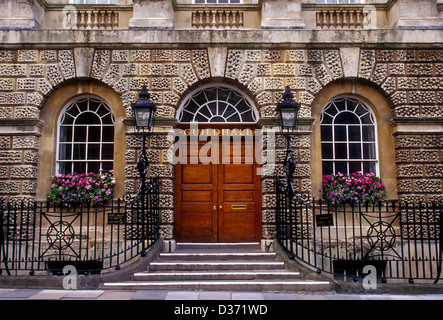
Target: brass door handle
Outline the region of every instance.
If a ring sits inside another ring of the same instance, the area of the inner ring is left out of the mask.
[[[216,206],[213,206],[213,210],[216,210]]]

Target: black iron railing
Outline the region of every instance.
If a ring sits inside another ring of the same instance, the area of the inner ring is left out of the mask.
[[[74,265],[79,273],[84,272],[97,273],[110,268],[120,269],[121,265],[142,254],[159,239],[159,188],[160,182],[158,178],[151,178],[148,183],[149,187],[143,200],[128,204],[120,200],[113,201],[99,206],[91,206],[87,204],[77,207],[54,206],[44,202],[22,203],[17,204],[5,203],[0,203],[0,247],[1,255],[0,274],[5,275],[28,273],[32,275],[39,271],[60,273],[65,265]]]
[[[295,195],[284,182],[277,178],[276,238],[287,252],[290,258],[295,258],[318,272],[325,272],[341,279],[350,279],[355,281],[362,277],[365,265],[374,265],[381,280],[394,279],[407,279],[412,282],[416,279],[437,281],[441,278],[442,268],[442,239],[441,235],[443,207],[443,203],[423,204],[403,204],[396,202],[390,202],[374,204],[358,203],[339,207],[331,206],[321,201]]]

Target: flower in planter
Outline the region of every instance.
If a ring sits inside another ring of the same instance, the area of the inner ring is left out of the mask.
[[[53,178],[50,190],[47,195],[47,200],[51,203],[59,205],[63,205],[68,207],[79,206],[86,204],[94,205],[95,204],[103,204],[113,199],[113,189],[116,182],[112,170],[108,172],[100,172],[100,174],[92,173],[87,173],[77,174],[77,173],[62,175],[59,174]]]
[[[359,171],[348,176],[343,175],[342,173],[338,173],[335,175],[323,175],[323,190],[320,190],[325,200],[332,205],[340,206],[340,205],[351,202],[356,203],[373,202],[378,203],[386,198],[385,186],[379,177],[376,177],[374,173],[368,173],[364,174]]]

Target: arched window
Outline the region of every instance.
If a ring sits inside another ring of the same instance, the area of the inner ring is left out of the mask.
[[[186,98],[183,106],[178,112],[178,121],[181,123],[189,123],[193,122],[206,123],[256,123],[258,118],[256,110],[252,107],[252,103],[246,96],[231,88],[222,86],[208,86],[193,93]]]
[[[60,117],[58,125],[58,134],[57,173],[61,174],[72,173],[86,173],[93,172],[97,173],[101,170],[113,170],[114,140],[114,116],[111,109],[104,101],[97,97],[91,96],[83,96],[72,101],[66,106]]]
[[[356,172],[373,173],[378,175],[378,160],[377,141],[376,122],[375,117],[370,108],[362,101],[356,98],[344,97],[338,97],[329,102],[323,109],[321,117],[321,138],[323,175],[342,173],[346,175]]]

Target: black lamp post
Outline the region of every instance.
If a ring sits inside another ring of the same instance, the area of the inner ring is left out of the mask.
[[[131,104],[135,116],[136,126],[137,130],[143,130],[141,146],[141,151],[137,163],[137,168],[139,172],[140,177],[140,181],[139,188],[137,195],[134,199],[125,199],[127,203],[135,203],[139,199],[145,197],[146,190],[148,189],[146,185],[146,175],[149,169],[149,164],[146,153],[146,136],[145,131],[149,132],[151,130],[157,107],[149,100],[150,96],[145,84],[139,94],[139,99],[135,102]]]
[[[301,105],[293,99],[294,97],[290,90],[289,86],[287,86],[283,95],[283,101],[278,104],[276,110],[278,112],[279,122],[280,127],[282,132],[287,131],[286,137],[287,141],[287,149],[286,156],[284,164],[284,171],[286,175],[288,182],[288,191],[295,195],[292,184],[292,176],[295,170],[296,162],[290,147],[291,143],[291,133],[295,133],[297,129],[297,121],[298,115]]]

